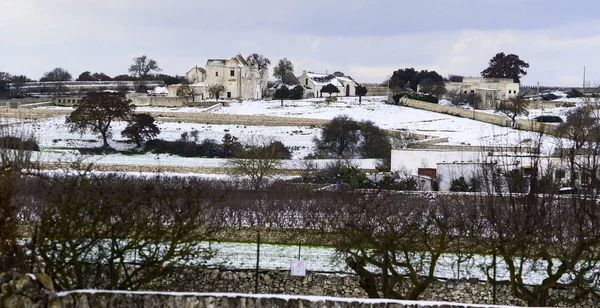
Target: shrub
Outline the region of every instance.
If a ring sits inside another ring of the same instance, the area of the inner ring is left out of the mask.
[[[353,188],[372,188],[376,186],[375,183],[368,178],[365,173],[360,170],[355,166],[345,166],[340,169],[338,179],[339,180],[343,181],[344,185],[348,185]]]
[[[558,116],[539,116],[534,119],[538,122],[551,123],[561,123],[564,121]]]
[[[570,98],[576,98],[583,97],[584,95],[583,93],[576,89],[573,89],[568,92],[567,93],[567,97]]]
[[[0,138],[0,148],[9,149],[16,149],[14,150],[20,149],[30,151],[40,151],[39,146],[34,139],[23,139],[18,137],[10,136],[4,136]]]
[[[327,103],[337,102],[337,97],[327,97],[325,100],[326,104]]]
[[[296,100],[301,99],[303,98],[304,92],[304,87],[300,85],[298,85],[291,89],[290,94],[290,99]]]
[[[392,97],[395,105],[399,105],[400,103],[400,99],[404,97],[409,97],[407,98],[411,99],[432,103],[436,104],[440,103],[438,98],[431,95],[426,94],[422,94],[411,92],[404,92],[406,93],[401,93],[393,95]]]
[[[466,192],[470,190],[470,186],[469,185],[466,181],[464,177],[461,176],[460,178],[456,179],[452,179],[450,189],[450,191],[455,192]]]

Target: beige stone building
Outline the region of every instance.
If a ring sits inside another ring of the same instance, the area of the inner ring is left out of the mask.
[[[520,84],[513,81],[513,79],[507,78],[494,78],[472,77],[464,78],[462,82],[447,82],[445,85],[447,92],[456,91],[462,92],[464,94],[479,94],[482,99],[482,109],[490,109],[495,107],[500,101],[509,99],[519,95]]]
[[[179,96],[188,95],[192,92],[197,97],[201,97],[201,99],[212,98],[208,90],[211,86],[220,84],[224,86],[224,91],[220,93],[218,98],[245,99],[261,99],[267,84],[266,80],[268,76],[261,78],[257,68],[249,64],[241,54],[229,59],[211,59],[207,60],[205,68],[195,66],[185,74],[188,84],[184,85],[179,84],[169,86],[169,92],[168,96]]]

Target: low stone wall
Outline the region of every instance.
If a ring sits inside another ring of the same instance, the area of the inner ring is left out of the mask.
[[[387,87],[383,87],[378,85],[365,85],[365,86],[367,89],[367,96],[387,96],[389,93],[389,91]]]
[[[442,113],[474,120],[482,122],[501,126],[510,127],[511,125],[511,120],[504,116],[497,115],[454,107],[435,104],[407,98],[402,98],[401,105],[413,108]],[[529,131],[540,132],[551,135],[556,135],[556,126],[550,125],[552,124],[541,123],[529,120],[517,120],[516,128]]]
[[[475,281],[459,281],[435,282],[422,297],[434,302],[405,301],[374,299],[359,299],[355,297],[364,297],[364,293],[358,286],[358,279],[353,276],[335,276],[310,273],[304,278],[290,277],[287,272],[275,272],[261,273],[261,287],[258,292],[268,294],[262,295],[240,294],[240,292],[252,292],[254,280],[253,273],[210,270],[201,270],[205,277],[197,275],[197,279],[180,275],[173,278],[186,289],[194,289],[194,292],[132,291],[80,290],[55,293],[50,277],[43,275],[23,275],[16,273],[4,273],[0,275],[0,307],[191,307],[408,307],[436,307],[440,308],[459,307],[476,307],[469,304],[489,305],[492,301],[492,286]],[[507,286],[497,286],[498,302],[509,305],[523,305],[523,303],[511,296]],[[570,307],[596,307],[591,300],[584,304]],[[331,293],[335,294],[334,289],[344,297],[322,296]],[[209,289],[211,293],[198,293]],[[299,295],[307,293],[312,296]],[[463,303],[452,304],[448,302]]]
[[[135,96],[130,98],[133,104],[137,106],[145,106],[166,107],[183,107],[189,98],[185,97],[170,97],[148,96]]]

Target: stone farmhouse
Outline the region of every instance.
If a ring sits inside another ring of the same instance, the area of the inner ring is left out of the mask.
[[[462,82],[447,82],[445,85],[447,92],[458,91],[464,94],[477,94],[481,96],[482,100],[482,104],[481,108],[486,109],[493,109],[500,101],[509,99],[519,95],[520,84],[515,82],[510,78],[494,78],[472,77],[464,78]]]
[[[245,60],[243,56],[239,54],[231,59],[208,59],[205,68],[195,66],[186,73],[186,79],[189,84],[181,85],[183,84],[172,85],[168,87],[168,96],[172,97],[190,95],[196,96],[201,99],[214,98],[241,99],[261,99],[267,83],[266,81],[267,75],[262,80],[256,67],[252,66]],[[224,85],[224,90],[215,97],[211,97],[208,89],[211,85]]]
[[[333,74],[325,74],[309,72],[305,70],[298,78],[299,82],[305,89],[305,97],[322,97],[321,89],[328,84],[332,84],[339,89],[339,93],[332,93],[332,96],[355,96],[356,86],[358,85],[356,81],[349,76],[346,76],[341,73],[337,72]]]

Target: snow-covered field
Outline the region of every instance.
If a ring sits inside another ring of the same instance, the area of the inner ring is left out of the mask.
[[[366,97],[360,105],[357,98],[343,98],[336,102],[328,104],[321,99],[315,99],[296,101],[285,101],[284,106],[280,106],[280,101],[245,101],[214,109],[210,113],[241,115],[260,115],[305,118],[330,119],[340,115],[346,115],[356,120],[370,120],[383,129],[401,130],[438,137],[446,137],[449,145],[494,145],[517,146],[525,139],[536,140],[534,133],[484,123],[468,119],[411,108],[384,104],[384,97]],[[185,158],[154,154],[136,155],[128,155],[114,154],[90,157],[77,154],[69,149],[83,147],[97,147],[101,145],[101,141],[96,135],[89,133],[82,134],[70,132],[65,123],[65,116],[20,124],[22,129],[35,135],[44,153],[42,160],[47,161],[68,161],[81,157],[100,163],[129,165],[174,166],[193,166],[218,167],[223,165],[224,160],[195,158]],[[321,134],[321,128],[301,126],[276,126],[213,125],[169,122],[157,122],[161,132],[158,138],[169,140],[179,139],[182,133],[197,130],[200,141],[206,138],[213,139],[219,143],[225,133],[229,133],[245,142],[254,139],[277,139],[293,149],[293,161],[285,163],[289,166],[297,166],[305,156],[314,151],[313,139]],[[114,122],[112,126],[113,136],[109,142],[112,147],[118,150],[124,150],[134,148],[132,144],[125,143],[119,132],[127,125],[123,122]],[[204,108],[195,108],[191,107],[177,108],[138,107],[139,111],[176,112],[206,112]],[[543,151],[550,154],[555,146],[555,139],[547,138],[543,144]],[[565,112],[566,109],[550,110],[546,109],[543,114]],[[69,107],[40,107],[40,109],[57,108],[69,110]],[[535,115],[537,111],[532,110],[530,117]],[[372,165],[372,161],[365,164]]]
[[[335,249],[330,247],[269,244],[262,243],[260,247],[260,258],[259,265],[261,269],[280,270],[290,269],[292,260],[300,259],[305,261],[306,269],[310,271],[353,274],[355,272],[344,264],[344,256],[337,255]],[[256,267],[256,243],[214,242],[206,242],[201,245],[206,248],[210,247],[216,251],[215,257],[207,261],[206,265],[236,269],[252,269]],[[443,254],[435,270],[435,276],[439,278],[476,278],[482,280],[487,280],[485,269],[494,263],[491,255],[476,255],[469,261],[464,261],[460,266],[456,261],[458,257],[454,254]],[[540,283],[543,278],[543,270],[535,269],[533,264],[525,263],[525,272],[529,274],[524,278],[524,282],[530,284]],[[497,280],[509,280],[509,274],[505,263],[499,258],[497,268]],[[544,268],[538,264],[538,268]],[[423,271],[429,271],[426,267]]]

